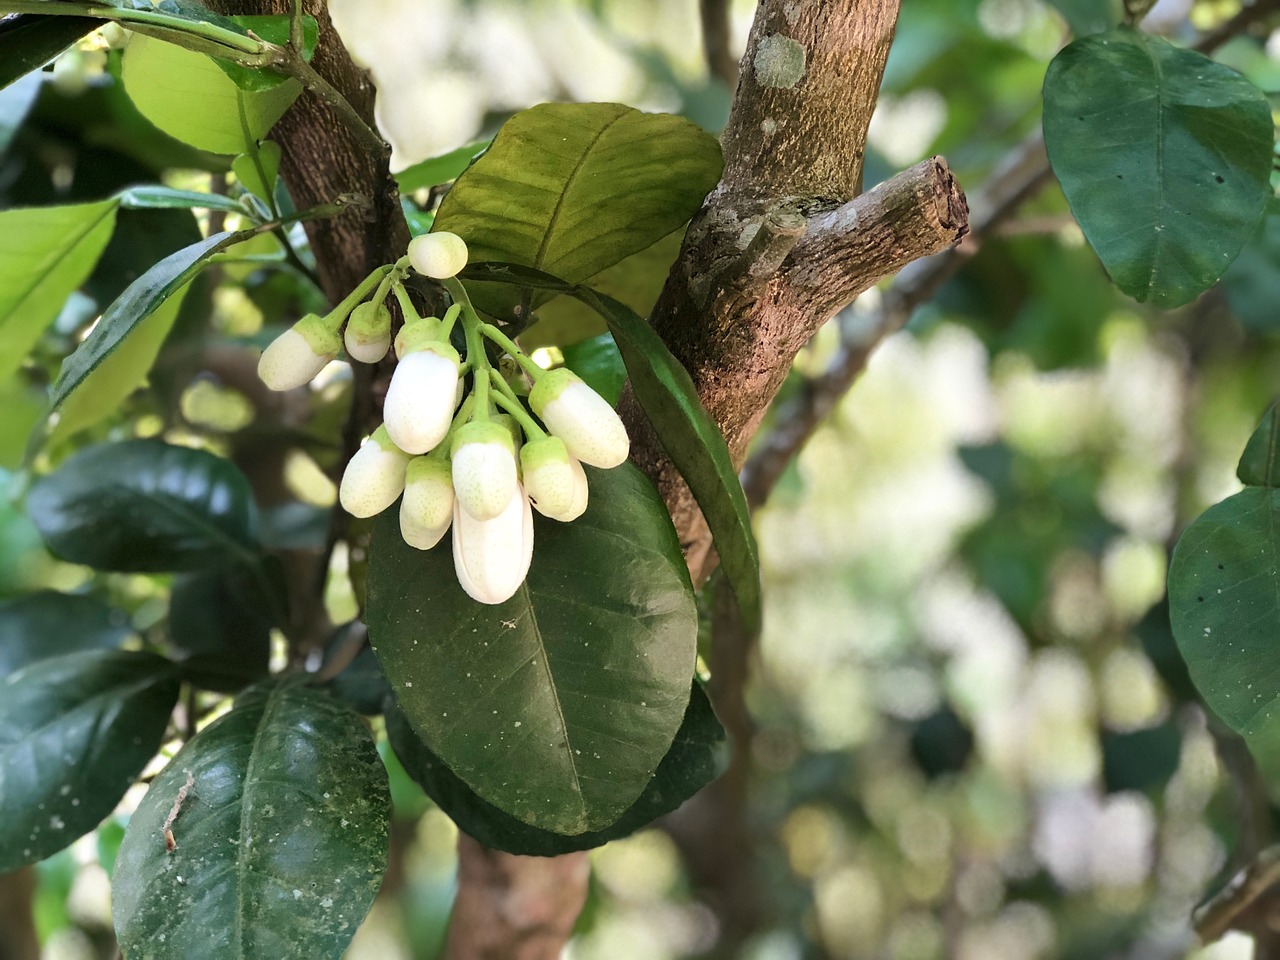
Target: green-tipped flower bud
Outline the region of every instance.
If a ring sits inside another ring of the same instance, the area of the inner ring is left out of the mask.
[[[400,511],[400,527],[403,538],[409,545],[421,550],[429,549],[437,544],[452,523],[455,499],[449,462],[437,457],[416,457],[409,463]]]
[[[424,348],[426,344],[440,340],[440,319],[433,317],[410,319],[402,326],[395,339],[395,352],[397,357],[402,359],[411,353]]]
[[[586,475],[580,463],[568,454],[565,444],[557,437],[549,436],[529,441],[521,448],[520,453],[524,488],[535,509],[548,518],[565,522],[577,519],[586,510],[588,499],[588,487]]]
[[[458,428],[452,444],[452,478],[458,503],[475,520],[489,520],[499,515],[507,506],[518,485],[514,443],[508,427],[493,421],[475,421]]]
[[[444,279],[453,277],[466,266],[468,257],[467,247],[462,238],[452,233],[442,231],[421,235],[411,240],[407,252],[414,270],[424,276],[434,279]]]
[[[528,396],[530,405],[552,434],[562,439],[571,457],[591,465],[604,468],[616,467],[626,460],[629,452],[629,440],[625,427],[611,406],[597,393],[567,368],[558,368],[541,375]]]
[[[391,313],[385,303],[364,302],[355,307],[349,317],[344,334],[344,340],[347,352],[352,359],[365,363],[376,363],[386,357],[390,344]]]
[[[378,428],[350,460],[343,475],[339,491],[339,499],[343,508],[353,516],[362,518],[374,516],[393,504],[404,489],[406,473],[411,457],[394,445],[384,426]]]
[[[302,386],[311,381],[340,351],[341,343],[335,333],[326,326],[322,317],[309,313],[277,338],[263,352],[258,363],[258,376],[272,390],[283,391]]]

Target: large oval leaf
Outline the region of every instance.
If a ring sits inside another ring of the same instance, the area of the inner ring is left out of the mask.
[[[0,211],[0,378],[16,371],[47,325],[53,320],[70,294],[88,278],[113,233],[118,202],[114,199],[95,203]]]
[[[606,828],[569,837],[530,826],[481,799],[447,767],[413,731],[401,712],[393,707],[386,710],[387,737],[406,771],[462,830],[486,846],[520,855],[551,856],[596,847],[634,833],[658,818],[674,810],[714,778],[718,771],[718,753],[725,734],[701,686],[695,683],[683,721],[671,747],[641,796],[619,819]]]
[[[656,490],[636,468],[628,464],[605,472],[587,467],[591,492],[589,510],[572,524],[536,520],[534,557],[526,582],[511,600],[493,607],[476,603],[458,585],[448,544],[423,553],[403,543],[393,509],[377,518],[370,556],[367,618],[372,642],[403,712],[422,738],[479,797],[530,825],[568,835],[602,829],[617,820],[640,796],[669,747],[684,715],[695,656],[697,621],[693,593],[675,532]]]
[[[116,648],[132,634],[127,614],[90,596],[67,594],[51,590],[41,590],[0,604],[0,677],[38,660],[84,650]]]
[[[63,559],[110,571],[163,572],[191,569],[231,559],[248,564],[257,564],[256,514],[248,481],[233,464],[208,452],[165,444],[155,440],[140,440],[91,446],[68,459],[58,471],[35,482],[27,498],[26,510],[52,552]]]
[[[154,781],[128,825],[113,874],[113,914],[119,942],[126,956],[159,960],[315,960],[338,957],[370,907],[387,865],[389,810],[387,777],[365,722],[329,696],[293,682],[262,684],[243,693],[229,712],[191,739]],[[166,824],[174,836],[176,849],[166,852]],[[175,818],[168,819],[181,792],[183,800]]]
[[[1271,113],[1266,96],[1240,74],[1202,55],[1126,27],[1076,40],[1056,56],[1044,81],[1044,136],[1049,159],[1079,224],[1118,287],[1133,298],[1169,308],[1187,302],[1216,282],[1253,233],[1269,197],[1273,142]]]
[[[47,857],[95,827],[112,810],[158,749],[180,689],[172,663],[152,654],[118,651],[87,651],[39,661],[0,682],[0,874]]]
[[[472,260],[507,261],[544,270],[570,282],[580,282],[656,242],[690,219],[719,179],[723,165],[718,141],[689,120],[669,115],[644,113],[619,104],[542,104],[516,114],[501,129],[487,151],[459,176],[438,210],[432,229],[455,232],[466,240]],[[477,307],[501,319],[510,319],[512,308],[521,301],[521,292],[482,285],[472,293]]]
[[[125,51],[122,64],[123,85],[139,111],[159,129],[177,139],[208,152],[223,154],[242,154],[252,142],[264,138],[302,90],[300,84],[293,78],[264,90],[245,90],[229,77],[212,58],[154,38],[134,35]]]

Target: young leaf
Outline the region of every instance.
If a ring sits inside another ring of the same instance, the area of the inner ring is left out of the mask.
[[[1253,233],[1270,196],[1273,128],[1267,97],[1240,74],[1208,58],[1133,29],[1121,28],[1075,41],[1058,54],[1048,69],[1044,84],[1044,135],[1049,158],[1077,221],[1118,287],[1133,298],[1167,308],[1186,303],[1217,281]]]
[[[88,338],[65,360],[51,391],[51,409],[57,409],[78,386],[147,318],[197,274],[212,255],[232,245],[255,235],[255,230],[219,233],[175,252],[157,263],[128,287],[104,312]]]
[[[27,512],[52,553],[65,560],[105,570],[144,572],[164,572],[194,569],[232,560],[248,565],[257,565],[256,514],[248,481],[232,463],[207,452],[151,440],[137,440],[91,446],[68,459],[57,471],[36,481],[26,499]]]
[[[568,284],[534,270],[516,265],[473,263],[461,276],[532,286],[568,293],[604,316],[626,366],[636,396],[656,430],[663,447],[691,489],[715,539],[722,566],[733,589],[748,630],[759,630],[761,611],[759,559],[748,507],[723,436],[702,406],[690,377],[649,324],[622,303],[584,287]]]
[[[161,303],[159,307],[134,330],[133,334],[100,363],[61,403],[56,424],[51,431],[50,442],[55,443],[100,422],[115,413],[134,390],[143,384],[177,318],[188,288],[184,286]]]
[[[701,686],[695,682],[684,718],[670,749],[639,798],[616,822],[601,830],[568,837],[528,825],[481,799],[461,780],[416,735],[401,712],[392,705],[385,713],[389,742],[408,773],[461,830],[488,847],[519,855],[550,856],[596,847],[629,835],[677,808],[718,774],[717,757],[725,735]]]
[[[113,199],[97,203],[0,211],[0,379],[16,370],[47,325],[52,321],[68,297],[87,279],[111,236],[118,203]]]
[[[459,587],[448,546],[420,553],[403,542],[395,511],[385,511],[375,522],[368,578],[367,619],[372,644],[401,708],[416,731],[473,791],[500,810],[541,829],[571,835],[602,829],[615,821],[639,798],[668,749],[685,712],[696,645],[697,620],[691,584],[669,516],[651,483],[632,465],[605,471],[588,468],[591,501],[586,513],[570,525],[536,518],[534,556],[527,580],[513,598],[498,606],[477,605]]]
[[[1277,408],[1273,404],[1248,442],[1238,466],[1237,474],[1240,481],[1248,486],[1280,487],[1280,419],[1277,415]]]
[[[232,162],[232,169],[238,181],[248,191],[269,204],[274,195],[274,190],[282,155],[280,145],[274,141],[267,140],[258,145],[256,159],[252,150],[236,157]]]
[[[518,113],[502,127],[489,149],[457,179],[438,209],[433,229],[455,232],[466,239],[472,260],[505,261],[527,265],[576,284],[666,236],[690,218],[719,179],[723,164],[717,140],[688,120],[669,115],[649,114],[618,104],[542,104]],[[478,308],[508,321],[521,292],[484,286],[472,294]]]
[[[454,180],[466,170],[490,144],[490,140],[479,140],[465,145],[442,155],[426,159],[394,175],[402,193],[412,193],[419,190],[444,184]]]
[[[120,651],[87,651],[42,660],[0,680],[0,873],[43,859],[71,843],[106,818],[158,749],[180,688],[172,664],[152,654]]]
[[[41,67],[88,33],[101,25],[102,21],[96,18],[63,16],[46,16],[34,14],[19,14],[0,18],[0,88],[4,88],[22,76]]]
[[[244,152],[250,142],[264,138],[301,91],[301,84],[291,79],[263,91],[243,90],[209,57],[151,37],[134,35],[125,51],[122,66],[123,85],[139,111],[159,129],[181,141],[213,153],[233,155]]]
[[[243,215],[247,211],[239,202],[221,195],[176,189],[157,185],[145,185],[128,188],[118,195],[123,207],[133,209],[215,209]]]
[[[113,916],[123,953],[155,960],[307,960],[339,957],[372,903],[387,865],[389,798],[385,772],[365,721],[330,697],[298,683],[263,683],[242,693],[230,711],[192,738],[155,780],[130,821],[117,858],[113,879]],[[190,784],[174,818],[168,819],[190,777]],[[177,846],[166,851],[166,822]]]
[[[49,590],[41,590],[0,604],[0,676],[7,675],[38,660],[85,650],[117,648],[132,634],[127,615],[92,597]]]

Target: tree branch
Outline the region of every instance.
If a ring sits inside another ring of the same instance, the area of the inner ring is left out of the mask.
[[[700,0],[700,13],[704,53],[710,72],[732,90],[736,87],[738,79],[738,62],[734,59],[731,48],[731,0]]]

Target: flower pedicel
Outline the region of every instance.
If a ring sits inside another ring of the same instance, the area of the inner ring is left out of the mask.
[[[586,510],[589,490],[583,462],[606,469],[624,463],[630,450],[626,430],[610,405],[568,369],[542,370],[498,328],[479,319],[456,275],[468,262],[463,239],[444,232],[416,237],[398,263],[379,268],[326,316],[308,315],[275,340],[263,353],[258,372],[269,388],[283,390],[303,386],[338,354],[344,342],[351,359],[373,363],[382,359],[391,341],[387,296],[395,296],[406,321],[393,343],[398,362],[384,404],[385,421],[352,457],[341,480],[340,505],[355,517],[372,517],[400,501],[400,531],[407,544],[421,550],[434,548],[451,528],[455,571],[461,587],[478,602],[498,605],[513,596],[525,579],[533,552],[532,508],[561,523],[575,520]],[[402,283],[411,270],[442,283],[454,302],[443,318],[419,317]],[[504,355],[534,383],[526,401],[499,370]],[[449,339],[460,323],[466,352],[460,355]],[[498,360],[491,359],[485,342],[497,349]]]

